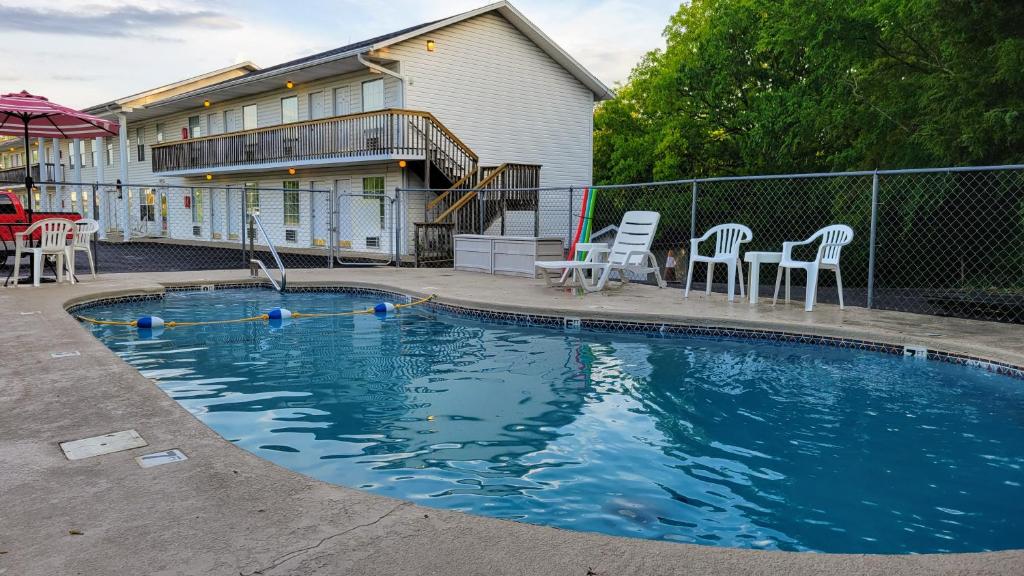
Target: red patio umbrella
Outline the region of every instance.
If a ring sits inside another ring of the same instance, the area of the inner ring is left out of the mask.
[[[72,138],[102,137],[119,134],[119,127],[117,123],[50,102],[47,98],[23,91],[19,93],[10,93],[0,96],[0,135],[24,136],[26,173],[25,182],[26,192],[31,194],[33,182],[31,175],[29,141],[29,137]],[[41,167],[43,158],[38,160]],[[28,209],[32,209],[30,201]]]

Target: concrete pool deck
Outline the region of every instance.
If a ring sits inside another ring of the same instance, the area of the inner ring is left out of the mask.
[[[1020,574],[1024,569],[1024,551],[948,555],[878,556],[763,552],[620,538],[534,526],[428,508],[314,480],[270,463],[224,440],[106,348],[65,312],[65,305],[104,296],[162,292],[165,285],[245,281],[247,270],[106,275],[77,284],[0,289],[0,341],[5,349],[0,364],[0,575],[276,574],[698,574],[907,574]],[[542,281],[438,270],[382,269],[289,270],[290,285],[341,285],[385,288],[415,296],[436,293],[442,302],[471,307],[584,317],[746,327],[916,345],[1024,366],[1024,330],[1021,326],[826,306],[808,315],[797,301],[786,305],[727,303],[722,295],[681,297],[680,290],[633,285],[604,294],[580,296],[544,286]],[[66,460],[58,443],[133,428],[149,443],[146,447],[74,461]],[[146,469],[137,466],[134,457],[173,448],[183,450],[189,460]],[[51,357],[66,351],[79,355]]]

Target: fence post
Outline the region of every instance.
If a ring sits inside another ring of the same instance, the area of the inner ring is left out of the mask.
[[[568,229],[566,246],[571,247],[573,236],[573,224],[574,222],[573,215],[574,189],[571,185],[569,188],[568,220]]]
[[[692,184],[691,205],[690,239],[696,238],[696,224],[697,210],[698,188],[698,183],[695,179]]]
[[[875,260],[876,254],[876,241],[878,210],[878,199],[880,186],[878,173],[876,169],[872,177],[872,188],[869,243],[869,255],[867,287],[867,301],[866,305],[869,310],[873,307],[874,293]]]
[[[241,220],[240,225],[241,254],[242,258],[243,268],[249,267],[250,263],[246,257],[246,221],[245,214],[247,190],[243,187],[241,196],[240,215]]]
[[[401,211],[401,188],[396,186],[394,199],[392,203],[392,219],[395,236],[394,241],[394,248],[395,268],[401,268]]]
[[[336,242],[334,236],[335,231],[334,229],[336,218],[335,212],[337,199],[336,196],[336,191],[332,185],[330,190],[328,190],[328,213],[326,216],[326,222],[328,230],[327,239],[328,245],[328,268],[333,269],[335,261],[335,246]]]

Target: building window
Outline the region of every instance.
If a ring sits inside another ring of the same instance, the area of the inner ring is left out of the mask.
[[[145,222],[155,222],[155,209],[156,199],[155,192],[151,189],[146,189],[143,193],[143,203],[140,204],[140,221]]]
[[[218,132],[216,124],[216,114],[207,114],[207,135],[213,135]]]
[[[80,144],[79,153],[80,151],[80,157],[79,162],[82,168],[86,168],[87,156],[87,149],[91,143],[87,140],[83,140]]]
[[[379,203],[379,226],[383,229],[385,226],[385,200],[384,196],[385,184],[385,178],[382,176],[375,176],[371,177],[364,177],[362,180],[362,186],[363,194],[367,196],[380,196]]]
[[[203,136],[201,124],[201,120],[200,116],[192,116],[188,118],[188,133],[190,138],[199,138]]]
[[[92,166],[100,166],[100,157],[99,159],[100,149],[97,145],[95,141],[91,144]]]
[[[145,160],[144,128],[140,127],[135,130],[136,137],[137,161],[141,162]]]
[[[114,145],[112,141],[106,141],[106,166],[113,166],[114,160]]]
[[[158,145],[164,142],[164,129],[163,124],[157,122],[156,127],[156,141]]]
[[[286,124],[293,123],[298,121],[298,99],[295,95],[281,99],[281,111],[282,123]]]
[[[285,226],[298,226],[300,223],[300,205],[298,189],[299,185],[298,181],[285,181],[283,184],[284,191],[283,196],[283,222]]]
[[[384,109],[384,84],[383,79],[377,79],[368,81],[362,83],[362,110],[365,112]]]
[[[242,130],[252,130],[257,128],[257,105],[253,104],[242,107]]]
[[[203,220],[204,207],[203,198],[203,190],[198,188],[193,188],[191,192],[191,199],[190,206],[191,204],[192,222],[195,224],[202,224]]]
[[[246,214],[259,214],[260,204],[259,190],[256,183],[250,182],[244,184],[245,192],[245,200]]]
[[[69,152],[68,156],[69,160],[69,168],[74,169],[75,165],[78,160],[74,152],[74,143],[69,141],[68,144]]]

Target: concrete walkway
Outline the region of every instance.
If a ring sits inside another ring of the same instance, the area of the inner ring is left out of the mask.
[[[280,574],[488,574],[692,574],[839,574],[1022,574],[1024,551],[954,555],[898,556],[856,556],[750,551],[610,537],[521,524],[431,509],[313,480],[279,467],[225,441],[107,349],[63,310],[68,303],[116,293],[161,292],[163,283],[202,283],[245,279],[245,271],[103,276],[77,284],[0,290],[0,340],[6,353],[0,359],[0,575]],[[720,294],[683,303],[680,292],[633,285],[607,294],[580,296],[546,287],[539,281],[433,270],[346,269],[329,271],[291,270],[290,283],[365,285],[388,288],[414,295],[437,293],[442,301],[487,308],[543,311],[576,316],[638,319],[768,328],[927,346],[1024,365],[1024,330],[1017,326],[823,306],[808,315],[797,302],[786,306],[728,304]],[[58,443],[133,428],[150,444],[146,447],[71,462],[64,458]],[[133,457],[170,448],[182,449],[190,460],[147,469],[139,468]],[[78,356],[51,357],[59,352],[79,352]]]

